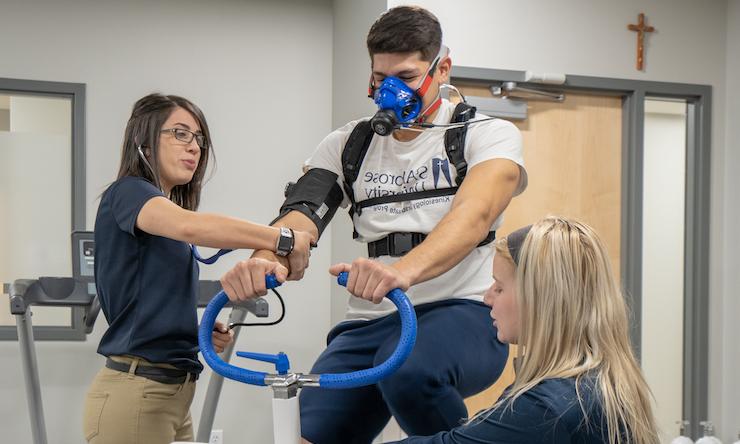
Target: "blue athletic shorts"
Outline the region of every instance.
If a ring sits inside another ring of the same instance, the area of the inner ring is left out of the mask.
[[[452,299],[416,306],[418,325],[417,342],[409,358],[397,372],[377,385],[347,390],[303,388],[300,397],[302,436],[314,444],[369,444],[382,430],[392,414],[407,435],[429,435],[458,426],[469,416],[462,400],[487,388],[497,380],[504,368],[508,355],[508,346],[497,340],[490,313],[490,308],[479,302],[460,299]],[[340,373],[369,368],[382,362],[395,350],[400,330],[399,315],[395,313],[385,317],[370,321],[346,321],[339,324],[329,333],[327,340],[328,346],[313,366],[311,373]]]

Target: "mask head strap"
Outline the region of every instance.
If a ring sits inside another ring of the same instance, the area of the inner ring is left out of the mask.
[[[438,54],[432,62],[429,68],[422,79],[420,81],[419,86],[416,90],[417,95],[422,99],[432,84],[432,80],[440,61],[449,55],[449,48],[442,44]],[[421,112],[416,122],[424,122],[427,117],[435,112],[441,106],[441,98],[439,92],[435,100],[428,108]]]
[[[442,100],[439,94],[438,95],[434,102],[425,110],[421,113],[417,119],[417,123],[423,123],[429,115],[433,114],[437,109],[441,106]]]
[[[429,68],[420,81],[419,85],[416,90],[420,97],[423,97],[426,93],[431,85],[433,76],[436,70],[439,63],[442,59],[448,55],[449,50],[446,46],[442,45],[440,47],[440,51],[432,62]]]
[[[507,243],[508,249],[510,254],[513,259],[516,266],[519,266],[520,254],[521,249],[528,233],[531,231],[532,225],[527,226],[519,229],[511,233],[507,237]]]

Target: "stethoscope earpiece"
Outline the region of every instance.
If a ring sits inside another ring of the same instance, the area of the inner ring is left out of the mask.
[[[140,146],[137,146],[137,150],[142,161],[143,161],[150,171],[155,182],[156,182],[156,186],[161,190],[162,190],[162,188],[159,182],[159,179],[153,168],[149,162],[147,158],[142,149],[142,145],[138,145]]]

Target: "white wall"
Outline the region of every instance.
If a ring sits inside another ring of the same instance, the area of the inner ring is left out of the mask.
[[[332,122],[332,127],[337,128],[352,120],[371,115],[375,112],[377,106],[366,96],[370,71],[370,63],[366,45],[366,36],[371,25],[382,12],[386,10],[386,1],[376,0],[358,2],[351,0],[334,0],[334,40]],[[346,212],[340,208],[333,219],[330,229],[332,237],[332,263],[349,262],[360,256],[367,256],[366,246],[352,240],[352,223]],[[335,286],[332,290],[332,323],[335,324],[344,318],[348,293],[343,289]]]
[[[135,99],[155,90],[189,97],[203,109],[209,121],[219,162],[215,177],[204,188],[202,211],[219,211],[261,222],[270,221],[279,207],[285,182],[299,174],[301,162],[331,128],[332,62],[332,8],[330,0],[292,1],[209,2],[187,1],[32,1],[10,0],[0,6],[0,73],[2,77],[83,83],[87,85],[87,227],[92,230],[99,194],[116,176],[123,129]],[[307,370],[322,348],[329,325],[329,247],[313,253],[311,274],[299,284],[286,285],[283,293],[289,310],[282,325],[267,329],[251,329],[242,333],[237,349],[271,352],[286,351],[295,369]],[[104,361],[94,353],[106,323],[101,320],[86,343],[39,343],[38,350],[47,422],[51,442],[81,443],[82,406],[85,389]],[[224,429],[225,443],[271,442],[270,392],[227,381],[215,425]],[[0,343],[0,415],[4,442],[29,442],[29,427],[17,343]],[[201,268],[204,277],[217,277],[246,252],[224,259],[221,265]],[[197,423],[209,372],[203,373],[192,411]],[[330,232],[323,242],[331,244]]]
[[[678,428],[675,422],[683,417],[683,387],[684,303],[684,262],[686,145],[686,103],[651,99],[645,101],[643,223],[643,270],[642,295],[650,295],[642,300],[641,366],[655,399],[656,417],[665,443],[677,436]]]
[[[740,256],[737,249],[740,244],[740,201],[737,194],[740,189],[740,176],[737,171],[740,166],[740,86],[740,7],[740,0],[730,0],[728,4],[727,19],[726,77],[727,81],[727,111],[725,115],[727,144],[725,161],[724,188],[726,192],[724,200],[725,222],[722,240],[727,247],[724,252],[723,262],[716,267],[722,274],[724,281],[724,293],[721,322],[720,326],[723,338],[721,363],[723,371],[721,382],[723,395],[722,400],[722,431],[725,442],[734,442],[740,432],[740,347],[737,342],[740,337],[740,297],[738,293],[740,286]],[[721,114],[714,118],[722,118]]]
[[[735,275],[740,258],[735,252],[725,236],[737,227],[739,204],[736,197],[737,184],[724,169],[738,166],[737,155],[725,141],[725,123],[731,136],[737,141],[737,129],[730,129],[740,118],[736,94],[732,109],[727,110],[725,79],[740,79],[738,65],[738,0],[730,0],[729,15],[727,1],[658,0],[647,2],[637,0],[611,1],[561,0],[554,2],[543,0],[512,2],[501,0],[417,0],[413,2],[389,0],[388,7],[413,3],[430,9],[441,21],[446,44],[450,47],[453,64],[473,67],[551,72],[580,75],[703,84],[713,87],[712,128],[710,258],[710,357],[709,418],[719,425],[720,437],[727,441],[740,428],[740,411],[736,401],[722,401],[731,396],[724,385],[728,377],[737,380],[737,358],[732,363],[723,357],[726,351],[737,357],[737,339],[740,333],[737,321],[723,325],[723,316],[737,317],[736,282],[723,281],[723,269]],[[658,31],[646,38],[646,71],[635,71],[636,35],[626,29],[627,23],[635,23],[640,12],[645,12],[649,25],[655,26]],[[727,402],[735,403],[729,412]],[[730,316],[728,306],[735,309]],[[725,217],[725,211],[735,218]]]

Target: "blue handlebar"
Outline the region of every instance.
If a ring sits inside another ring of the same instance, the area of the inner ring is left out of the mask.
[[[212,333],[215,325],[215,321],[220,311],[229,301],[228,297],[222,289],[211,301],[210,301],[205,310],[199,327],[198,338],[200,349],[203,356],[208,365],[217,373],[227,378],[249,384],[265,386],[266,384],[264,380],[268,373],[253,371],[235,366],[227,363],[220,358],[213,348],[212,339]],[[281,285],[277,280],[275,276],[271,274],[266,276],[266,288],[271,289]]]
[[[386,295],[397,307],[401,321],[401,332],[399,342],[396,348],[389,358],[378,366],[368,369],[338,374],[325,374],[319,375],[319,387],[334,389],[341,389],[354,388],[374,384],[396,371],[405,361],[413,349],[416,338],[416,317],[414,309],[404,292],[399,289],[394,289]],[[217,373],[227,378],[249,384],[264,386],[267,373],[249,370],[226,363],[216,354],[212,344],[212,333],[217,315],[229,300],[222,290],[211,301],[206,308],[200,325],[198,334],[200,349],[207,364]],[[273,275],[267,275],[266,279],[267,289],[281,285]],[[272,361],[267,357],[273,355],[261,355],[249,353],[241,353],[237,355],[252,358],[258,356],[264,360]],[[344,287],[347,283],[348,275],[345,271],[338,276],[338,283]],[[280,365],[280,372],[285,371],[284,365]]]

